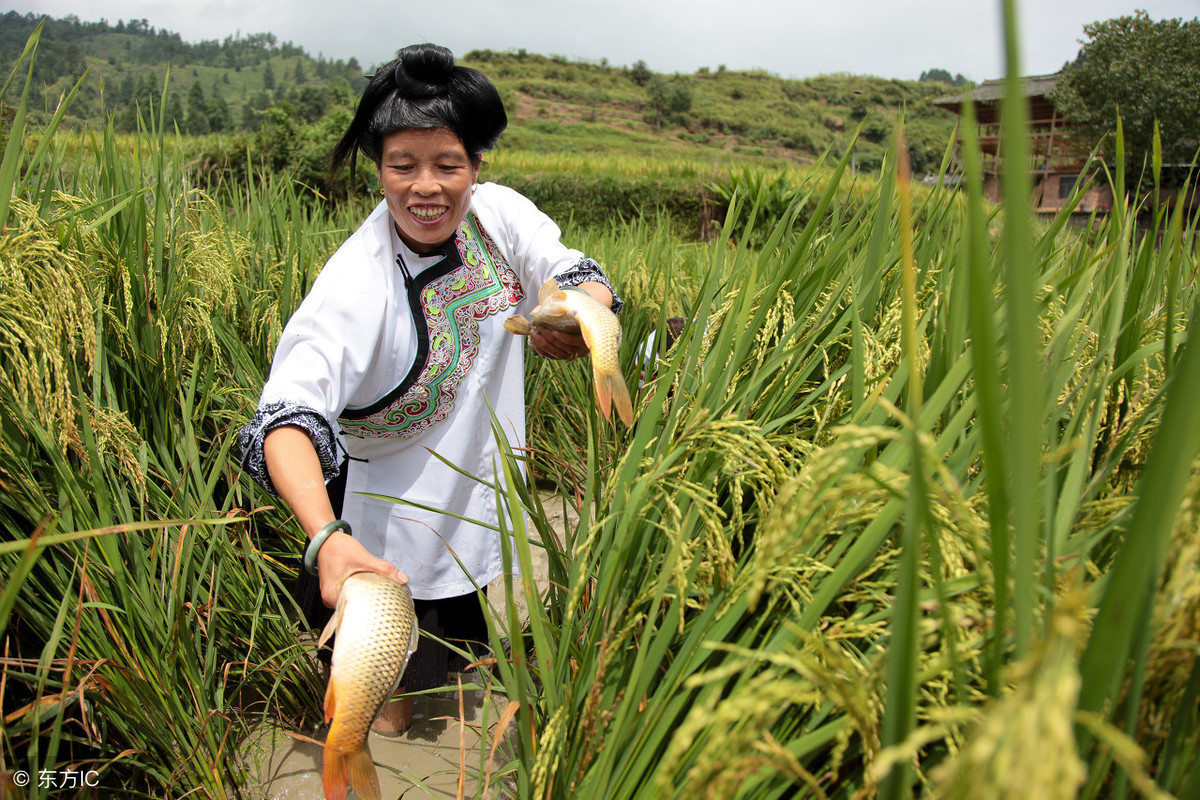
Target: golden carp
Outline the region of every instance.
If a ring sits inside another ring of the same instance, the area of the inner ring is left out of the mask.
[[[581,334],[590,351],[595,387],[601,411],[606,419],[611,419],[611,405],[615,404],[620,417],[627,426],[632,424],[633,418],[631,398],[620,370],[619,349],[622,334],[619,322],[611,310],[585,292],[560,290],[555,280],[551,279],[543,284],[538,293],[539,304],[531,312],[531,321],[520,315],[511,316],[504,324],[509,332],[520,335],[529,335],[533,328],[544,328],[564,332]]]
[[[318,640],[322,646],[336,630],[332,659],[332,668],[324,704],[325,722],[332,722],[325,741],[323,764],[323,788],[327,800],[345,800],[348,782],[363,800],[380,800],[380,789],[375,767],[367,742],[370,726],[398,686],[410,657],[418,644],[418,630],[411,593],[407,585],[372,572],[355,572],[342,579],[335,612]]]

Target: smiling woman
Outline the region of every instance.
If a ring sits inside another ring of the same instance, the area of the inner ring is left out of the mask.
[[[337,600],[342,580],[358,571],[374,572],[410,583],[421,628],[437,637],[466,643],[487,641],[487,629],[474,590],[499,576],[502,560],[493,492],[471,475],[489,481],[501,456],[490,425],[493,410],[515,449],[525,445],[523,340],[504,331],[503,320],[536,304],[537,290],[546,280],[580,288],[616,311],[621,305],[599,264],[561,243],[559,228],[528,200],[505,186],[476,183],[484,152],[493,146],[508,122],[497,89],[480,72],[456,65],[449,50],[428,44],[406,47],[370,80],[351,122],[331,154],[331,174],[363,153],[376,164],[383,199],[327,264],[282,334],[256,416],[240,434],[244,463],[266,489],[286,501],[309,540],[300,585],[311,623],[319,626]],[[423,638],[403,680],[408,691],[439,687],[466,662],[432,640]],[[587,349],[579,335],[544,330],[530,340],[534,351],[554,359],[572,358]],[[391,733],[408,727],[411,703],[392,703],[376,726]],[[415,505],[398,506],[377,496],[396,497]]]

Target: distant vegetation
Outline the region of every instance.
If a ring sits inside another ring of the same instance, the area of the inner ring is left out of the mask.
[[[928,105],[931,99],[949,93],[950,72],[934,69],[915,82],[839,73],[792,81],[765,72],[702,68],[692,75],[657,75],[642,60],[629,67],[517,52],[473,51],[459,55],[463,63],[485,72],[500,87],[512,122],[500,147],[566,152],[664,153],[723,161],[774,159],[810,164],[826,151],[841,157],[859,126],[863,127],[852,157],[856,169],[878,171],[886,143],[901,112],[905,114],[911,160],[916,174],[936,171],[953,131],[954,115]],[[266,32],[187,44],[178,33],[156,28],[146,20],[84,22],[74,15],[45,21],[35,69],[33,109],[48,117],[86,69],[88,74],[64,122],[67,127],[100,126],[111,116],[117,131],[132,131],[152,107],[184,135],[237,134],[213,146],[222,153],[271,143],[249,138],[264,125],[295,132],[351,105],[364,84],[364,68],[356,61],[327,60]],[[0,62],[8,73],[40,18],[12,11],[0,18]],[[277,167],[303,168],[295,153],[270,152],[269,160]],[[304,143],[294,142],[285,145],[297,151]],[[320,176],[300,174],[306,181]]]
[[[52,112],[61,97],[87,69],[90,74],[73,103],[67,124],[101,124],[111,115],[118,131],[136,129],[138,108],[144,113],[165,103],[167,120],[188,135],[257,129],[266,110],[276,106],[313,123],[335,105],[349,103],[364,84],[362,68],[354,57],[347,61],[314,58],[290,42],[279,43],[272,33],[229,36],[221,41],[184,42],[179,33],[153,27],[147,20],[84,22],[74,15],[60,19],[46,18],[33,73],[42,111]],[[0,17],[0,61],[8,72],[42,17],[11,11]]]
[[[936,68],[922,72],[919,81],[924,82],[938,82],[948,84],[957,87],[966,85],[968,81],[961,73],[957,74],[952,77],[948,71],[943,69]]]
[[[1052,95],[1053,103],[1069,118],[1076,121],[1088,142],[1115,135],[1119,118],[1125,143],[1124,166],[1130,176],[1140,174],[1157,147],[1156,161],[1174,168],[1174,179],[1180,183],[1195,160],[1200,143],[1197,121],[1200,117],[1200,18],[1153,21],[1143,10],[1130,15],[1084,26],[1087,40],[1074,61],[1066,65]],[[1114,146],[1103,149],[1105,161],[1114,166],[1118,155]]]

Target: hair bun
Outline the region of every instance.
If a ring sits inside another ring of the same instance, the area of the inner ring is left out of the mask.
[[[369,80],[360,98],[352,120],[332,151],[330,159],[330,176],[348,160],[353,173],[357,153],[361,151],[379,167],[384,137],[401,130],[444,128],[453,132],[473,159],[494,146],[507,124],[507,116],[499,92],[486,76],[471,67],[456,65],[451,50],[434,44],[417,44],[400,49],[394,61],[381,66]]]
[[[393,72],[393,81],[399,90],[407,95],[415,97],[432,97],[441,92],[451,79],[455,65],[454,56],[449,49],[433,44],[428,43],[408,46],[398,51]]]

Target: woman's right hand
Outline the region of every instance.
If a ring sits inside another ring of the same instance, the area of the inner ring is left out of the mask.
[[[409,582],[407,576],[393,564],[369,553],[359,541],[342,531],[335,531],[324,542],[317,554],[317,566],[322,602],[331,609],[336,606],[342,580],[351,573],[364,571],[373,572],[405,583]]]

